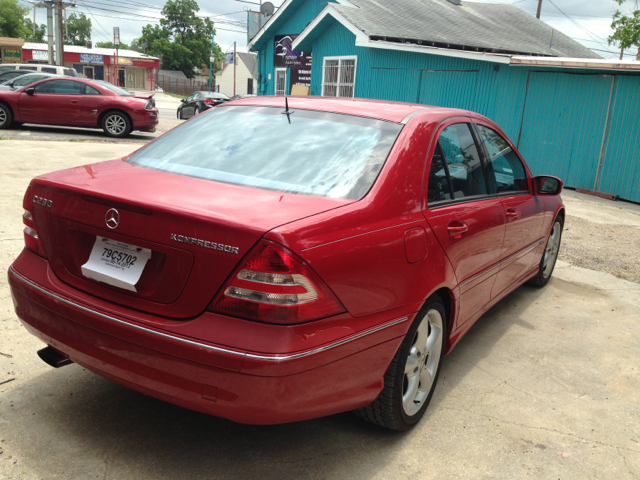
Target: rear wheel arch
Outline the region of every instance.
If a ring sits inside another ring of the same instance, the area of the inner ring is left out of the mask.
[[[115,108],[111,108],[111,109],[106,110],[99,115],[98,120],[98,127],[100,127],[101,126],[104,119],[107,114],[115,112],[122,114],[127,117],[130,123],[132,129],[133,127],[133,122],[131,117],[126,111],[119,109]]]

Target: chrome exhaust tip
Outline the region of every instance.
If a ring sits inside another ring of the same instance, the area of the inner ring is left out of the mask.
[[[37,351],[38,356],[46,363],[51,366],[55,368],[59,368],[73,363],[74,362],[50,346]]]

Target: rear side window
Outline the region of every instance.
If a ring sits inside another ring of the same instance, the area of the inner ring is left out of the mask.
[[[438,142],[446,162],[453,190],[453,198],[457,199],[487,195],[488,191],[481,159],[468,124],[461,123],[449,126],[441,133]]]
[[[50,67],[42,67],[41,70],[44,73],[56,74],[57,72],[56,68]]]
[[[502,193],[528,191],[527,179],[525,169],[522,163],[516,154],[502,136],[494,130],[484,126],[476,125],[483,143],[488,153],[488,168],[490,181],[494,183],[493,190],[497,193]]]
[[[37,71],[37,67],[25,66],[20,66],[19,69],[20,70]]]
[[[1,66],[0,64],[0,73],[7,72],[5,71],[15,70],[15,66]]]
[[[85,88],[86,88],[85,93],[87,95],[101,95],[101,93],[96,89],[88,85],[86,85]]]
[[[440,144],[438,143],[432,159],[428,181],[428,203],[430,204],[441,201],[450,200],[453,198],[451,192],[447,166],[445,160]]]
[[[74,95],[81,95],[83,83],[67,80],[53,80],[51,81],[41,83],[35,86],[35,93],[44,94]]]
[[[131,155],[127,163],[167,172],[221,182],[278,191],[336,198],[360,199],[367,193],[377,178],[402,127],[395,123],[354,116],[297,109],[289,116],[282,114],[283,108],[265,107],[229,106],[216,108],[181,125]]]

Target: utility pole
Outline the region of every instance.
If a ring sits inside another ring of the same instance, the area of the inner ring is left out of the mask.
[[[33,35],[35,38],[36,26],[36,7],[34,3],[33,14]]]
[[[114,43],[116,48],[115,52],[114,61],[114,85],[118,86],[118,82],[117,67],[119,48],[120,40],[119,31],[119,27],[113,27],[114,37]]]
[[[64,42],[63,37],[64,33],[63,16],[63,0],[57,0],[57,19],[56,52],[56,64],[59,66],[64,66]]]
[[[236,68],[237,62],[236,58],[237,54],[236,49],[236,42],[234,42],[234,52],[233,56],[234,68],[234,97],[236,94]]]
[[[213,68],[213,64],[215,60],[214,47],[214,37],[215,31],[213,31],[212,34],[211,54],[210,57],[210,67],[209,88],[209,92],[213,91],[212,90],[212,82]]]
[[[54,40],[53,17],[53,9],[55,5],[55,0],[42,0],[34,3],[34,8],[47,8],[47,33],[48,55],[48,63],[52,65],[54,64]],[[35,34],[35,11],[34,13],[34,36]]]
[[[541,13],[542,1],[544,0],[538,0],[538,4],[536,16],[537,19],[540,19]]]

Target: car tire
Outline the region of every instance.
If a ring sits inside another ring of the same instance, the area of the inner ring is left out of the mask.
[[[0,129],[5,129],[9,128],[12,124],[13,120],[13,115],[11,109],[7,106],[3,104],[0,104]]]
[[[200,112],[200,110],[198,106],[196,106],[194,110],[194,115],[192,116],[195,116],[199,114]]]
[[[564,219],[559,215],[555,220],[552,228],[547,240],[544,252],[539,264],[539,270],[535,277],[528,281],[530,284],[537,287],[544,287],[549,281],[553,272],[558,256],[562,235]]]
[[[182,109],[180,108],[177,113],[177,118],[182,120],[183,118],[182,113]]]
[[[440,371],[444,351],[447,327],[447,317],[444,305],[439,295],[433,295],[427,301],[414,320],[385,374],[383,389],[374,402],[367,406],[353,411],[358,417],[373,423],[397,431],[405,431],[417,424],[424,414],[433,395]]]
[[[109,112],[103,117],[102,124],[102,128],[107,136],[115,138],[122,138],[128,136],[132,129],[131,123],[128,117],[124,113],[114,111],[113,112]]]

